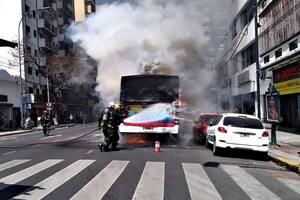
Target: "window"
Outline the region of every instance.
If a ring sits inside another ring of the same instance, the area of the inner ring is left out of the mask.
[[[25,12],[27,12],[31,9],[30,8],[29,6],[25,4]]]
[[[277,58],[281,56],[282,56],[282,49],[281,48],[275,51],[275,57]]]
[[[297,39],[295,40],[290,43],[289,44],[289,51],[290,51],[294,50],[298,48],[298,40]]]
[[[30,38],[30,28],[27,24],[26,27],[26,29],[25,27],[27,37]]]
[[[264,63],[268,63],[269,61],[269,55],[268,55],[264,57]]]
[[[245,68],[254,63],[255,62],[255,58],[254,54],[255,56],[254,44],[251,45],[246,49],[242,52],[242,67]]]
[[[26,53],[31,55],[31,47],[28,46],[26,49]]]
[[[32,67],[28,67],[28,74],[32,74]]]
[[[35,18],[35,10],[33,10],[32,13],[32,17]]]
[[[241,26],[242,28],[246,26],[246,25],[250,23],[253,17],[253,4],[250,2],[241,14]]]
[[[37,50],[34,50],[34,56],[37,57]]]
[[[242,117],[225,117],[224,120],[223,125],[226,126],[234,127],[245,128],[258,129],[262,129],[264,128],[260,120],[251,118],[249,118],[241,116]]]
[[[39,95],[40,93],[40,91],[38,87],[36,90],[36,94]]]
[[[36,38],[37,37],[37,33],[35,29],[34,31],[34,37]]]
[[[237,29],[236,24],[236,20],[235,20],[231,28],[232,40],[234,40],[234,39],[237,35]]]
[[[36,76],[40,75],[39,74],[38,70],[35,71]]]
[[[0,102],[7,102],[8,100],[8,96],[6,95],[4,95],[0,94]]]
[[[211,124],[211,126],[214,126],[218,124],[221,120],[223,116],[224,115],[219,115]]]
[[[29,87],[29,94],[33,94],[33,87]]]

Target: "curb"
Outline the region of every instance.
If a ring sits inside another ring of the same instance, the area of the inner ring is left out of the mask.
[[[278,156],[274,154],[269,152],[269,155],[268,155],[270,159],[279,164],[284,166],[288,169],[297,173],[300,174],[300,163],[296,162],[280,156]]]
[[[37,131],[41,131],[40,129],[34,128],[36,129],[25,130],[18,132],[12,133],[2,134],[2,136],[0,131],[0,137],[15,135],[28,133]],[[69,124],[71,125],[61,126],[56,127],[53,129],[58,129],[58,130],[62,128],[67,128],[75,126],[75,124]]]
[[[0,133],[0,137],[8,136],[21,134],[28,133],[36,131],[39,131],[37,130],[25,130],[23,131],[18,132],[14,133],[10,133],[4,134],[1,135],[1,131]]]

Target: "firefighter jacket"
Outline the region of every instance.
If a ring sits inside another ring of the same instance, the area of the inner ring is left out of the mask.
[[[101,123],[101,127],[103,131],[112,131],[116,132],[118,131],[118,127],[120,124],[122,120],[122,115],[117,111],[110,107],[110,108],[105,109],[103,115]]]

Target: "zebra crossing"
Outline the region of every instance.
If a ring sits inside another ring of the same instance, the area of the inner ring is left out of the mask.
[[[46,197],[59,188],[67,193],[68,191],[63,190],[65,184],[83,171],[89,171],[90,167],[95,164],[97,160],[89,159],[79,159],[60,168],[56,171],[50,174],[44,179],[31,184],[30,188],[13,197],[16,199],[41,199]],[[130,161],[122,160],[113,160],[93,174],[92,178],[85,183],[80,189],[70,196],[72,200],[87,199],[102,199],[106,195],[121,176],[129,166]],[[63,159],[48,159],[38,162],[30,163],[34,160],[26,159],[15,159],[0,164],[0,191],[8,188],[42,172],[45,173],[52,167],[67,161]],[[139,200],[160,200],[164,199],[164,193],[168,188],[165,182],[165,174],[168,169],[165,166],[165,162],[146,161],[144,165],[142,173],[140,174],[132,195],[132,199]],[[218,191],[205,169],[200,163],[181,163],[181,168],[183,171],[185,183],[190,196],[186,199],[198,200],[203,199],[211,199],[222,200],[222,195]],[[267,186],[263,184],[243,168],[235,165],[220,165],[221,169],[231,178],[250,199],[258,200],[273,199],[271,200],[283,199],[278,196],[275,191],[270,190]],[[274,181],[277,181],[296,194],[300,196],[300,179],[290,179],[274,178]],[[21,170],[14,172],[13,169],[21,166]],[[10,174],[4,172],[12,172]],[[176,199],[175,195],[172,199]]]

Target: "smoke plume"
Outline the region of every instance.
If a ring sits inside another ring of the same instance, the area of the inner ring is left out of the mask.
[[[206,64],[206,53],[205,46],[210,42],[210,37],[204,32],[208,30],[203,24],[207,23],[207,14],[208,12],[206,4],[210,0],[199,0],[195,1],[187,0],[141,0],[137,1],[128,1],[101,5],[100,11],[88,17],[85,22],[71,25],[71,39],[80,45],[87,53],[91,57],[96,60],[98,64],[97,87],[96,89],[105,101],[118,100],[120,91],[120,77],[126,75],[134,75],[143,73],[143,67],[150,63],[162,63],[156,67],[163,67],[164,68],[155,70],[159,73],[164,73],[178,75],[180,76],[181,86],[183,95],[188,104],[204,109],[212,107],[210,101],[207,97],[207,88],[210,84],[213,76],[211,72],[205,68]]]

